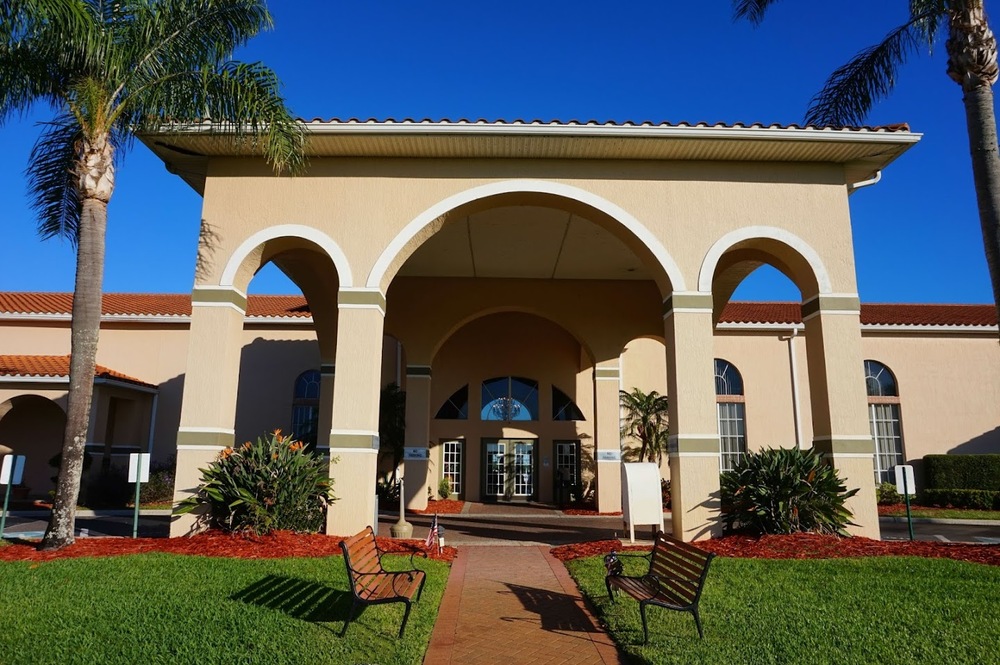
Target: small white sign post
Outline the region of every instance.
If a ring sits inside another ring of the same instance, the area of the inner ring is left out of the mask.
[[[3,504],[2,514],[0,514],[0,538],[3,537],[8,509],[11,490],[11,486],[22,482],[25,460],[25,456],[7,454],[3,459],[2,466],[0,466],[0,483],[6,486]]]
[[[138,523],[140,511],[140,488],[141,484],[149,481],[150,453],[131,453],[129,459],[128,482],[135,483],[134,517],[133,524],[133,538],[137,538]]]
[[[913,526],[910,508],[910,495],[915,493],[915,485],[912,465],[896,465],[894,468],[897,488],[897,492],[904,496],[906,508],[909,534],[910,541],[914,540]]]
[[[636,525],[654,525],[660,531],[663,525],[663,512],[660,471],[658,465],[651,463],[626,463],[621,465],[622,475],[623,520],[629,526],[630,542],[635,543],[634,531]]]

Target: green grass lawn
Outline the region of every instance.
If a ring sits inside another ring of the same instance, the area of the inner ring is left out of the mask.
[[[620,648],[641,663],[745,663],[749,664],[788,663],[830,664],[865,663],[912,665],[916,663],[1000,663],[1000,568],[954,561],[899,557],[821,560],[777,560],[716,558],[712,563],[700,605],[706,639],[700,641],[691,614],[649,607],[650,643],[642,647],[642,631],[637,602],[622,594],[614,604],[608,602],[600,556],[568,562],[569,570]]]
[[[370,607],[351,623],[345,638],[338,637],[350,604],[346,574],[341,557],[257,560],[222,559],[161,554],[148,554],[117,557],[67,559],[41,563],[22,562],[0,563],[0,662],[6,664],[113,663],[149,665],[155,663],[341,663],[420,664],[428,643],[448,573],[447,564],[419,559],[416,565],[430,572],[421,601],[415,604],[403,640],[396,639],[403,611],[402,603]],[[387,569],[407,568],[408,557],[387,557]]]
[[[972,520],[1000,520],[1000,511],[986,510],[940,508],[911,507],[911,515],[915,518],[965,519]],[[882,514],[906,518],[906,511],[905,506],[899,506],[894,509]]]

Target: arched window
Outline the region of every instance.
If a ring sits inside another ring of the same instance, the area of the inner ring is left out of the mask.
[[[584,421],[585,419],[581,411],[572,399],[565,393],[552,385],[552,419],[556,421]]]
[[[311,447],[315,446],[317,442],[319,407],[319,401],[321,377],[319,370],[307,370],[298,376],[295,382],[293,399],[291,432],[293,437]]]
[[[871,433],[875,443],[875,452],[874,471],[876,484],[884,482],[895,482],[890,475],[893,466],[904,462],[900,404],[896,380],[890,369],[883,364],[873,360],[864,360],[864,366]]]
[[[731,471],[737,462],[746,452],[745,401],[742,377],[734,365],[723,359],[715,359],[715,380],[717,401],[718,424],[720,436],[720,471]]]
[[[435,416],[436,419],[460,420],[466,420],[468,417],[468,383],[450,396],[446,402],[440,407]]]
[[[539,401],[538,394],[538,382],[530,379],[510,376],[488,379],[482,383],[482,402],[481,419],[485,421],[531,421],[538,420]]]

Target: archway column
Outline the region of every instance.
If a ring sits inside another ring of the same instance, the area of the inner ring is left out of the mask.
[[[433,493],[436,489],[436,484],[431,476],[429,449],[430,444],[431,370],[430,365],[406,365],[405,450],[404,455],[404,472],[405,504],[408,510],[426,510],[428,503],[428,486]]]
[[[805,301],[802,306],[806,340],[813,427],[813,445],[838,471],[848,489],[859,488],[858,492],[846,505],[853,514],[852,520],[857,526],[847,528],[851,534],[880,539],[880,532],[874,486],[874,444],[866,411],[867,398],[863,376],[863,356],[861,351],[860,302],[856,294],[818,295]]]
[[[192,294],[192,310],[188,352],[177,443],[174,503],[193,495],[200,483],[200,469],[208,466],[222,450],[234,444],[234,429],[243,331],[247,299],[246,295],[234,287],[196,286]],[[179,517],[171,522],[170,533],[172,537],[190,533],[198,519],[194,513]]]
[[[329,358],[322,357],[320,368],[320,388],[318,410],[317,433],[317,448],[322,452],[327,452],[331,445],[330,437],[333,424],[333,413],[335,378],[335,358]]]
[[[375,486],[379,448],[378,424],[381,362],[385,308],[385,297],[378,289],[341,289],[338,296],[339,313],[332,425],[330,436],[330,474],[338,501],[328,508],[326,531],[327,535],[352,535],[370,525],[377,526],[375,511]]]
[[[620,357],[612,360],[599,362],[594,369],[595,422],[596,502],[598,512],[616,512],[622,510],[622,501],[621,466],[622,462],[621,445],[620,404],[619,392],[621,388]]]
[[[711,293],[687,293],[675,291],[664,303],[664,326],[667,355],[667,379],[670,417],[668,448],[670,462],[673,535],[685,541],[699,540],[721,535],[720,447],[714,378],[713,302]]]

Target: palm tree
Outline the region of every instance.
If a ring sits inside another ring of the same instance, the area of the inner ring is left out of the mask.
[[[668,398],[654,390],[648,393],[634,387],[631,392],[620,390],[620,404],[623,410],[621,433],[622,437],[630,437],[639,441],[640,445],[639,461],[660,462],[665,451],[669,429],[668,406]]]
[[[394,485],[396,481],[398,468],[403,459],[405,450],[405,415],[406,393],[395,383],[390,383],[381,390],[379,408],[379,431],[380,447],[384,455],[391,457],[392,461],[391,479]]]
[[[992,86],[998,79],[997,44],[986,17],[983,0],[909,0],[909,20],[888,33],[881,43],[864,50],[843,66],[833,72],[822,89],[813,99],[806,117],[806,124],[841,126],[861,125],[873,104],[890,93],[895,83],[898,69],[909,55],[923,46],[932,47],[947,27],[948,76],[962,87],[973,173],[985,250],[997,310],[1000,317],[1000,162]],[[734,0],[734,15],[759,25],[768,8],[779,0]]]
[[[28,169],[29,190],[42,238],[65,237],[76,245],[77,259],[71,330],[71,361],[66,428],[52,516],[40,549],[55,549],[71,544],[92,395],[101,310],[107,208],[115,187],[115,169],[136,133],[158,130],[168,123],[201,120],[202,125],[225,131],[258,147],[277,171],[297,171],[303,164],[303,130],[286,109],[275,74],[265,66],[227,61],[235,49],[273,23],[263,0],[4,0],[0,14],[0,121],[26,112],[37,104],[46,104],[55,112],[33,148]]]

